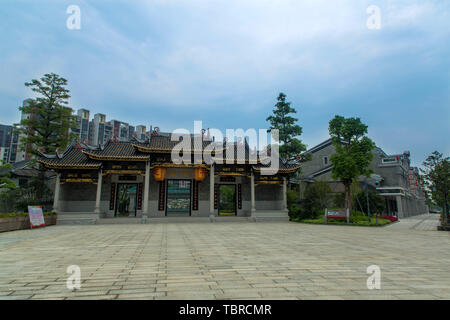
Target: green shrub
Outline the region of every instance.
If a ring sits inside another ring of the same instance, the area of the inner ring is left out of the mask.
[[[357,193],[353,202],[354,208],[358,208],[364,212],[368,212],[367,207],[367,199],[368,197],[370,211],[373,213],[377,212],[378,213],[383,213],[385,210],[385,204],[386,206],[385,199],[376,190],[369,189],[366,196],[366,191],[361,191]]]
[[[356,217],[365,217],[366,215],[365,213],[360,211],[354,210],[353,209],[351,216]]]
[[[386,219],[378,219],[378,225],[376,223],[376,222],[375,218],[371,218],[370,224],[367,218],[368,217],[350,217],[350,225],[362,226],[380,226],[386,225],[391,223],[392,222]],[[303,223],[316,224],[325,224],[325,221],[323,217],[316,219],[305,219],[301,220],[299,219],[294,221]],[[333,225],[347,225],[347,224],[346,220],[336,219],[329,219],[328,218],[327,223]]]
[[[288,190],[287,193],[287,204],[289,211],[292,207],[293,208],[297,207],[297,203],[299,199],[299,195],[297,191],[295,190]]]
[[[17,213],[0,213],[0,218],[17,217],[24,216],[28,216],[28,212],[19,212]],[[45,217],[46,216],[51,216],[56,214],[56,213],[51,211],[47,211],[43,213]]]

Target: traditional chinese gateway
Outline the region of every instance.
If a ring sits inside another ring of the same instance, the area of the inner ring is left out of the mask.
[[[175,164],[171,159],[172,148],[179,142],[171,141],[170,136],[150,136],[146,141],[115,142],[110,140],[106,145],[96,148],[73,142],[64,152],[53,155],[42,154],[38,161],[46,168],[57,173],[54,197],[54,209],[62,219],[78,218],[95,222],[109,218],[124,217],[140,218],[145,222],[157,217],[208,217],[212,221],[221,216],[247,217],[251,220],[288,220],[287,199],[287,189],[288,177],[299,169],[299,164],[288,164],[279,159],[279,171],[273,175],[263,175],[260,170],[266,166],[259,159],[255,162],[250,161],[250,148],[245,143],[243,157],[237,157],[237,144],[223,144],[223,148],[216,149],[212,154],[214,159],[221,159],[223,163],[216,161],[210,166],[204,160],[194,163],[194,155],[205,150],[213,141],[201,138],[199,144],[197,139],[192,139],[191,150],[192,160],[191,164]]]

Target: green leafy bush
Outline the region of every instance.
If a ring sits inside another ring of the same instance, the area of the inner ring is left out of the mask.
[[[392,222],[386,219],[378,219],[378,225],[376,223],[375,217],[371,219],[370,224],[367,217],[351,217],[350,220],[350,225],[359,226],[382,226],[386,225],[391,223]],[[304,219],[302,220],[298,219],[293,221],[304,223],[313,224],[325,224],[325,221],[323,217],[316,219]],[[328,219],[327,224],[334,225],[347,225],[347,224],[346,220],[334,219]]]
[[[357,193],[353,202],[354,208],[358,208],[363,211],[367,213],[368,212],[367,207],[367,197],[369,201],[369,206],[370,212],[375,213],[375,212],[380,214],[384,212],[386,204],[384,199],[376,190],[369,189],[366,196],[366,191],[361,191]]]
[[[363,212],[354,210],[353,209],[352,214],[351,216],[356,217],[366,217],[366,214]]]
[[[19,212],[17,213],[0,213],[0,218],[18,217],[23,216],[28,216],[28,212]],[[55,215],[57,214],[55,212],[47,211],[43,213],[45,217],[46,216],[50,216]]]

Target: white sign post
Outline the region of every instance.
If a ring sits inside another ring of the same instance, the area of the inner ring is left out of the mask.
[[[45,226],[45,222],[43,213],[42,206],[28,206],[28,210],[30,222],[31,229],[32,228]]]

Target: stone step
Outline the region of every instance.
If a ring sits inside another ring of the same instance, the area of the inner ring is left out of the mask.
[[[93,213],[79,212],[58,212],[57,219],[57,225],[89,225],[96,224],[96,223],[98,219],[98,215]]]
[[[267,216],[265,217],[256,217],[256,222],[287,222],[289,221],[289,217],[275,216]]]
[[[96,224],[97,220],[98,219],[88,218],[71,218],[61,219],[58,217],[56,225],[92,225]]]
[[[147,224],[162,223],[211,223],[209,217],[149,217],[146,222]],[[142,223],[142,218],[138,217],[117,217],[113,218],[100,218],[96,224],[138,224]],[[249,222],[249,217],[239,217],[233,216],[231,217],[216,217],[216,222]]]
[[[100,218],[97,223],[98,224],[140,224],[142,221],[142,219],[137,217],[118,217],[114,218]]]

